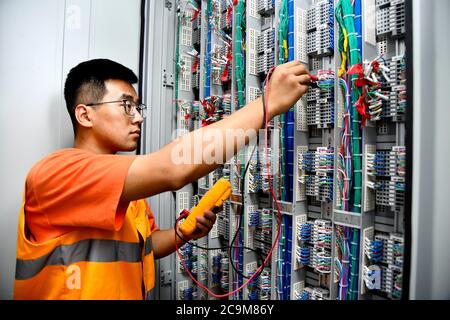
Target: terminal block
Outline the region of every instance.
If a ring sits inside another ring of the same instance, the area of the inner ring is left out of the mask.
[[[307,55],[318,56],[332,55],[334,51],[334,8],[332,0],[322,0],[313,5],[307,12]]]
[[[275,0],[258,0],[258,12],[261,16],[266,17],[273,15],[275,10]]]
[[[406,19],[405,0],[392,0],[388,1],[384,0],[378,0],[376,3],[377,8],[376,19],[376,24],[377,36],[381,37],[387,35],[393,37],[401,37],[405,35],[406,29]]]
[[[261,75],[266,75],[271,68],[275,66],[275,28],[269,28],[260,33],[257,39],[256,50],[258,54],[257,58],[256,67],[257,73]]]
[[[376,205],[391,207],[399,211],[404,205],[405,182],[406,164],[406,147],[393,147],[391,151],[377,151],[376,154],[367,154],[367,175],[371,177],[366,186],[376,191]]]
[[[320,129],[331,128],[334,124],[334,71],[330,70],[318,70],[318,83],[317,81],[318,88],[311,87],[306,94],[307,106],[307,126],[315,126]]]
[[[318,200],[324,202],[331,202],[333,199],[333,188],[334,156],[334,149],[331,147],[320,147],[315,151],[308,151],[299,158],[299,168],[305,172],[300,182],[305,184],[306,188],[306,196],[314,197]]]

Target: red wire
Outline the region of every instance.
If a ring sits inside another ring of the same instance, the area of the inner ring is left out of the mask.
[[[224,298],[234,294],[238,292],[248,285],[257,275],[259,275],[263,268],[271,257],[274,249],[276,247],[280,237],[281,227],[281,219],[282,221],[281,211],[271,183],[270,166],[268,160],[268,121],[269,99],[268,101],[269,93],[269,87],[268,85],[270,77],[276,67],[271,68],[267,75],[265,83],[266,91],[266,106],[265,129],[265,136],[266,158],[268,173],[269,188],[277,209],[279,221],[277,229],[277,235],[274,243],[266,258],[263,263],[243,285],[231,292],[224,294],[216,294],[200,283],[195,278],[187,267],[183,258],[179,250],[175,232],[175,245],[177,253],[182,263],[185,270],[194,283],[195,283],[201,288],[212,296],[216,298]],[[181,214],[176,221],[176,228],[180,219],[184,218],[188,214]]]

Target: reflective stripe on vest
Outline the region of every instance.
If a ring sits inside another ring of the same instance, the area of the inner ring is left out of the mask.
[[[52,265],[68,266],[77,262],[116,262],[120,261],[125,262],[138,262],[142,261],[141,255],[141,251],[139,243],[133,243],[111,240],[88,239],[69,245],[62,245],[57,247],[50,253],[37,259],[29,260],[16,259],[16,273],[15,278],[18,280],[27,280],[38,274],[44,267]],[[152,252],[152,237],[150,234],[145,243],[145,256]]]
[[[146,256],[150,254],[153,250],[152,241],[152,235],[151,235],[146,239],[145,243],[145,247],[144,256]]]

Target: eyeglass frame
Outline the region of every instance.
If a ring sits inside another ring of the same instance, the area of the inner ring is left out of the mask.
[[[139,104],[131,100],[123,99],[122,100],[110,101],[105,102],[91,103],[85,105],[91,107],[100,105],[105,104],[117,103],[121,102],[124,109],[126,115],[132,118],[136,115],[136,111],[137,112],[145,119],[146,117],[147,116],[140,112],[143,110],[147,110],[147,106],[145,104],[139,103]],[[126,103],[132,103],[132,109],[134,106],[134,110],[135,110],[133,114],[128,113],[126,107],[127,109]]]

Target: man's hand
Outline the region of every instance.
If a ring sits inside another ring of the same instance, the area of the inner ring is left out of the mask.
[[[299,61],[294,61],[279,66],[275,69],[269,82],[269,114],[270,118],[287,112],[308,90],[311,79],[308,71]]]
[[[162,258],[170,254],[176,250],[175,245],[174,236],[178,247],[185,245],[185,241],[189,241],[194,239],[198,239],[204,237],[209,233],[213,226],[216,220],[216,214],[222,210],[222,207],[218,208],[215,208],[211,211],[207,210],[204,213],[204,217],[197,217],[197,227],[195,231],[188,237],[183,235],[179,229],[179,225],[177,228],[178,237],[175,233],[173,228],[168,230],[157,230],[153,232],[152,237],[152,243],[154,255],[156,259]],[[182,239],[178,238],[182,236]]]
[[[216,220],[216,213],[221,212],[223,208],[223,206],[219,208],[215,207],[212,211],[206,210],[204,212],[204,216],[202,217],[196,217],[197,222],[197,226],[195,231],[189,236],[189,240],[194,239],[194,240],[207,236],[210,231],[212,228]],[[182,236],[186,239],[187,241],[186,236]]]

